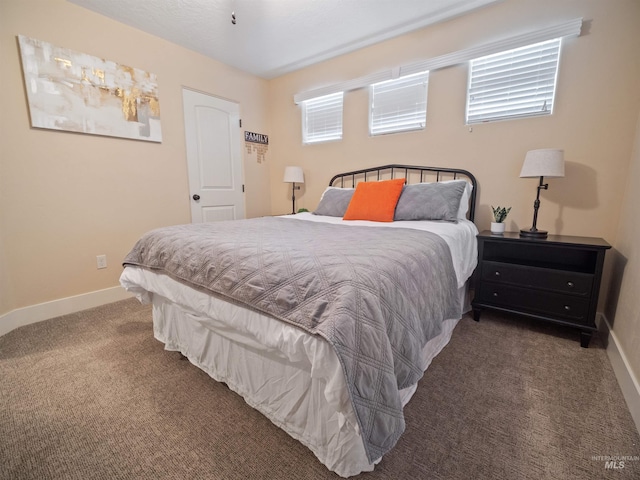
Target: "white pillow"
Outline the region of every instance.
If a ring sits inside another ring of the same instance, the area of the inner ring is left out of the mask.
[[[457,218],[462,219],[467,219],[467,213],[469,209],[469,202],[473,188],[473,185],[469,182],[465,180],[458,179],[456,180],[450,180],[441,182],[441,183],[460,182],[465,182],[466,185],[461,198],[457,216]]]
[[[355,190],[354,188],[340,187],[328,186],[324,191],[321,196],[320,200],[322,200],[322,199],[327,191],[335,189],[342,190],[349,190],[353,191]]]

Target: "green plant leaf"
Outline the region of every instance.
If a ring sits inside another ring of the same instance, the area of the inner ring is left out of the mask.
[[[504,222],[504,221],[507,217],[507,216],[511,209],[511,207],[501,207],[499,206],[495,207],[491,206],[495,222],[500,223]]]

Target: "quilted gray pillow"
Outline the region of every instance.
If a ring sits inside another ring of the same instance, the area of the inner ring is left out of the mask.
[[[354,193],[354,188],[344,188],[329,187],[325,191],[316,210],[312,214],[338,217],[343,217]]]
[[[442,220],[452,222],[457,222],[457,215],[461,198],[465,188],[465,182],[449,182],[445,183],[423,183],[410,185],[406,185],[403,190],[395,210],[394,220]]]

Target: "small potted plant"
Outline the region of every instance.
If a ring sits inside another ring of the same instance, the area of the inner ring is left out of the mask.
[[[495,207],[491,206],[493,212],[493,216],[495,221],[491,223],[491,232],[497,234],[503,234],[505,230],[505,226],[504,222],[507,216],[511,209],[511,207],[501,207],[499,206]]]

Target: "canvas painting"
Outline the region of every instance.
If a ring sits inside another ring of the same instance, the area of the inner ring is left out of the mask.
[[[52,45],[46,42],[18,35],[32,127],[94,134],[157,142],[162,140],[157,80],[154,74],[82,53]]]

